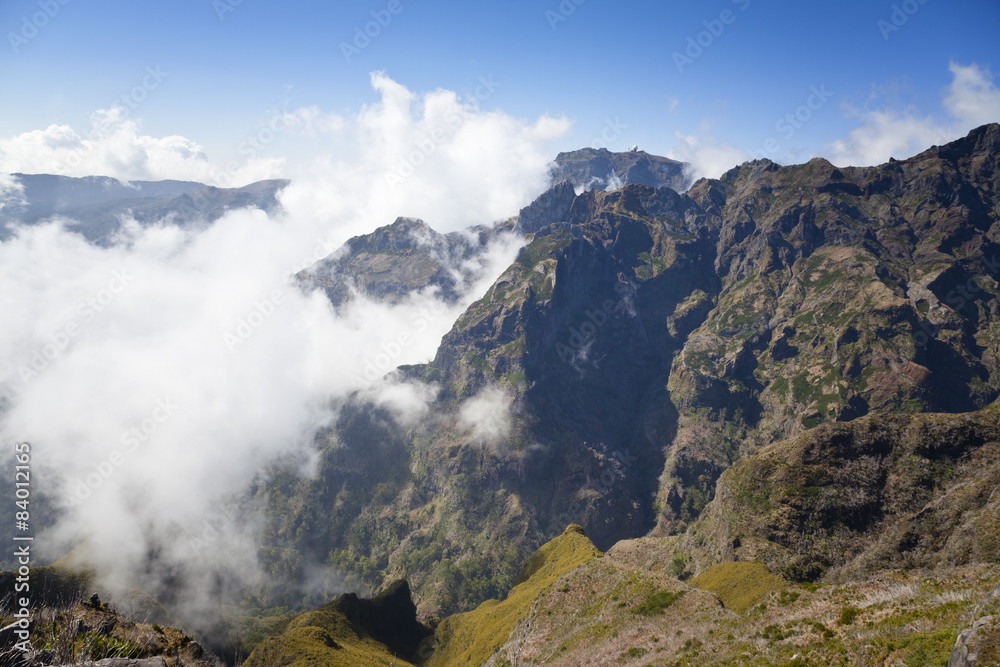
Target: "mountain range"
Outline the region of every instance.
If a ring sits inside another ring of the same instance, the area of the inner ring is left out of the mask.
[[[33,225],[56,217],[72,222],[70,227],[94,244],[107,245],[113,242],[115,234],[121,230],[123,217],[133,219],[142,226],[170,219],[176,224],[187,225],[213,221],[230,209],[253,207],[269,212],[278,212],[277,193],[288,184],[287,180],[260,181],[241,188],[223,189],[195,182],[179,181],[121,181],[110,177],[96,176],[79,178],[41,174],[32,175],[15,173],[11,175],[21,188],[7,205],[0,206],[0,240],[10,238],[14,224]]]
[[[450,301],[485,273],[482,257],[501,234],[524,239],[518,257],[456,320],[429,361],[392,370],[389,381],[436,388],[428,414],[416,423],[404,422],[362,390],[345,400],[335,424],[318,438],[319,466],[313,479],[282,470],[256,481],[241,502],[261,514],[259,556],[273,583],[252,593],[261,609],[316,609],[271,625],[248,664],[536,664],[1000,664],[1000,630],[994,619],[1000,603],[1000,421],[1000,125],[992,123],[950,144],[874,167],[837,167],[821,157],[792,167],[757,159],[686,187],[684,164],[642,153],[586,149],[557,156],[551,188],[509,221],[444,235],[408,216],[360,237],[295,277],[302,289],[321,289],[337,309],[358,295],[390,304],[430,287]],[[27,211],[93,211],[88,239],[109,242],[108,211],[164,212],[186,197],[203,213],[245,203],[274,211],[279,181],[226,192],[183,183],[141,184],[138,199],[98,178],[78,182],[23,176]],[[286,582],[306,581],[308,563],[325,563],[371,601],[350,594],[325,602]],[[471,427],[462,416],[474,407],[480,416]],[[91,194],[108,187],[112,200]]]

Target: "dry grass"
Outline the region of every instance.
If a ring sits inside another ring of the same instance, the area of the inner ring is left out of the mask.
[[[854,605],[862,610],[875,605],[882,605],[894,603],[900,601],[911,599],[920,593],[920,589],[912,584],[891,584],[870,593],[860,601]]]
[[[714,595],[685,585],[627,554],[619,561],[613,552],[588,562],[561,578],[540,597],[503,646],[485,663],[485,667],[569,666],[609,664],[675,666],[687,665],[756,667],[801,665],[929,667],[944,664],[957,635],[1000,577],[1000,566],[977,565],[929,571],[881,572],[864,581],[815,586],[783,585],[775,589],[735,575],[742,567],[712,573],[716,580],[736,582],[732,588],[759,601],[740,616],[721,607]],[[658,591],[686,592],[660,613],[647,617],[633,612]],[[852,609],[849,624],[841,625],[844,609]]]

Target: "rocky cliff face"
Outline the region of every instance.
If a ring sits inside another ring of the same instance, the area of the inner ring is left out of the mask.
[[[338,252],[296,275],[301,285],[322,288],[336,308],[358,295],[380,302],[397,303],[408,294],[435,287],[445,300],[454,301],[461,289],[480,276],[483,265],[474,261],[485,252],[497,230],[475,228],[463,233],[439,234],[422,220],[400,217],[392,224],[380,228],[370,234],[352,238]]]
[[[999,483],[1000,404],[983,410],[967,414],[874,415],[846,424],[827,424],[766,448],[734,464],[719,480],[717,496],[688,532],[683,543],[685,552],[696,556],[702,566],[734,560],[760,560],[790,580],[853,580],[883,569],[952,567],[968,563],[1000,562],[1000,500],[993,494]]]
[[[960,142],[877,168],[837,169],[819,158],[801,166],[780,168],[769,162],[749,163],[730,172],[718,182],[700,181],[689,193],[707,213],[720,215],[715,267],[721,283],[712,311],[687,340],[670,374],[670,397],[682,415],[661,487],[661,529],[667,530],[696,513],[722,468],[759,445],[831,421],[850,420],[872,412],[963,411],[985,406],[997,396],[996,329],[998,258],[995,235],[1000,127],[983,126]],[[682,483],[696,469],[706,483]]]
[[[579,150],[559,154],[551,167],[553,182],[568,181],[579,190],[597,189],[611,190],[633,184],[639,184],[654,187],[666,186],[682,192],[690,182],[685,175],[685,164],[636,149],[626,152],[613,153],[605,149],[584,148]]]
[[[718,180],[700,180],[686,194],[640,184],[571,196],[567,186],[557,186],[512,222],[529,240],[515,262],[456,323],[429,364],[401,369],[404,377],[440,387],[432,417],[414,428],[401,428],[358,399],[335,430],[319,480],[288,487],[272,497],[273,507],[302,508],[278,513],[271,529],[303,551],[374,581],[383,576],[408,576],[423,611],[456,609],[508,588],[522,558],[569,523],[579,523],[602,550],[627,537],[681,534],[711,503],[722,471],[772,443],[812,429],[869,415],[964,411],[983,407],[998,397],[997,310],[1000,125],[989,125],[948,146],[933,148],[909,160],[868,168],[837,168],[821,159],[786,168],[763,160],[736,167]],[[489,437],[464,427],[459,415],[466,405],[490,399]],[[389,248],[384,281],[413,286],[431,284],[391,268],[401,250]],[[340,267],[354,280],[375,280],[364,263]],[[871,475],[899,475],[883,451]],[[377,466],[368,460],[389,446],[392,464]]]

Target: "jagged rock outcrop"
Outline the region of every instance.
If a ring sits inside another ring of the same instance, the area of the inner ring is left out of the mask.
[[[576,196],[572,182],[565,180],[557,183],[528,206],[519,211],[514,229],[518,234],[534,234],[543,226],[567,220],[570,209]]]
[[[479,277],[484,263],[472,262],[485,251],[495,232],[484,228],[473,229],[465,233],[439,234],[422,220],[400,217],[394,223],[380,228],[370,234],[352,238],[338,251],[296,275],[303,286],[322,288],[333,305],[339,307],[351,300],[355,292],[379,302],[397,303],[409,294],[433,287],[438,289],[445,300],[454,301],[467,284]]]
[[[293,619],[281,635],[267,639],[257,646],[247,660],[246,665],[290,664],[294,666],[317,664],[350,667],[358,665],[410,665],[421,657],[417,654],[420,642],[432,632],[416,620],[416,609],[411,599],[408,584],[404,581],[396,581],[372,599],[362,599],[353,594],[342,595],[323,607],[302,614]]]
[[[568,187],[556,188],[520,216],[531,231],[527,245],[491,288],[458,319],[430,363],[400,369],[407,381],[431,383],[439,389],[429,417],[386,441],[379,411],[358,401],[335,429],[317,480],[286,489],[271,501],[302,508],[274,525],[272,534],[298,534],[301,548],[351,571],[408,577],[424,611],[452,610],[503,590],[514,580],[516,563],[568,523],[581,523],[599,548],[652,531],[659,536],[682,534],[713,500],[721,473],[762,448],[820,426],[876,415],[969,411],[985,407],[1000,396],[1000,242],[1000,125],[987,125],[960,141],[878,167],[838,168],[822,159],[785,168],[764,159],[738,166],[717,180],[700,180],[685,193],[635,184],[610,192],[591,190],[569,199]],[[351,469],[373,470],[366,460],[390,441],[402,466],[372,477],[378,489],[349,481]],[[901,444],[862,457],[876,478],[896,473],[889,451],[909,451]],[[488,407],[487,438],[459,418],[469,404]],[[316,504],[338,508],[331,522],[316,521]],[[837,538],[849,542],[867,533],[849,528]]]
[[[576,188],[582,190],[594,189],[611,190],[634,184],[656,187],[666,186],[678,191],[683,191],[689,182],[685,172],[685,163],[654,155],[636,149],[626,152],[612,152],[605,149],[584,148],[576,151],[560,153],[550,168],[553,182],[568,181]]]
[[[958,638],[948,662],[948,667],[981,667],[986,665],[995,664],[1000,660],[1000,622],[995,616],[986,616],[975,621],[970,628],[962,631]]]
[[[969,627],[962,630],[949,657],[948,667],[983,667],[994,664],[1000,664],[1000,615],[996,612],[1000,611],[1000,583],[990,591],[973,613],[976,618]],[[980,616],[988,610],[993,611],[992,614]]]

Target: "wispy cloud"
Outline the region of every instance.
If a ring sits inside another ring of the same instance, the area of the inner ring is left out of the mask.
[[[845,106],[847,116],[859,119],[860,124],[848,132],[847,137],[833,142],[829,145],[829,159],[840,166],[857,165],[864,166],[882,163],[893,157],[899,159],[909,157],[932,145],[945,143],[960,137],[975,127],[990,122],[1000,122],[1000,90],[995,87],[993,73],[977,64],[963,65],[953,62],[949,66],[953,79],[944,92],[941,114],[921,113],[910,107],[900,109],[888,107],[868,109]]]
[[[685,135],[675,131],[676,145],[667,152],[666,157],[687,163],[686,175],[691,183],[700,178],[717,178],[733,167],[751,158],[747,152],[715,137],[707,122],[702,122],[700,134]]]
[[[459,409],[458,428],[467,433],[477,443],[498,448],[509,436],[512,429],[511,398],[497,387],[486,387],[472,398],[464,402]]]

